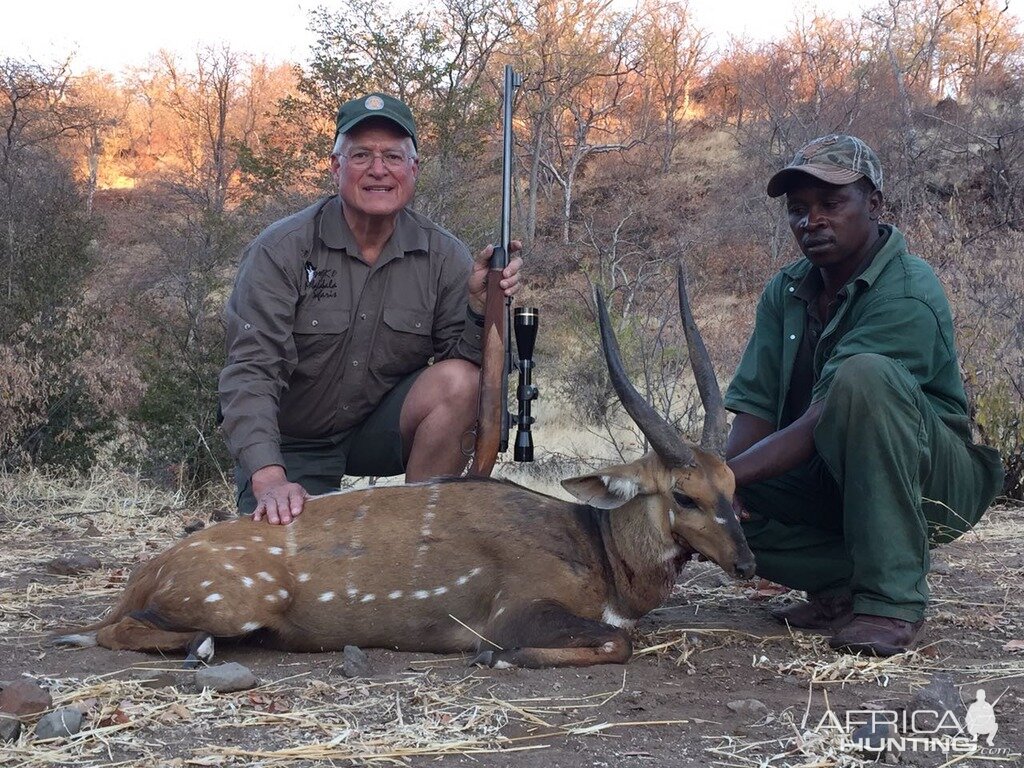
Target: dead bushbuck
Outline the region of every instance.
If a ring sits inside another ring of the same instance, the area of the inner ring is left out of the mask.
[[[582,503],[562,501],[505,481],[470,478],[344,491],[312,498],[291,525],[277,526],[245,518],[219,524],[192,535],[135,570],[118,605],[100,622],[57,640],[65,644],[160,652],[189,649],[191,659],[212,657],[214,637],[237,638],[258,632],[277,648],[301,651],[337,650],[347,645],[436,653],[476,652],[477,663],[536,667],[623,663],[632,655],[628,627],[667,598],[685,561],[698,552],[737,577],[751,577],[755,564],[732,506],[734,480],[720,453],[726,424],[721,396],[709,358],[693,322],[680,273],[680,303],[693,367],[706,414],[701,447],[688,442],[641,397],[627,379],[601,294],[595,294],[602,344],[613,385],[625,409],[645,434],[653,450],[637,460],[564,481],[562,485]]]

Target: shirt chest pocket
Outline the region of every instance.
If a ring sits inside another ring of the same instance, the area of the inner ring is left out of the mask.
[[[346,311],[304,311],[300,310],[296,315],[293,333],[297,356],[297,364],[292,378],[312,379],[322,373],[331,359],[339,360],[350,323],[350,313]]]
[[[433,353],[432,332],[432,312],[421,309],[397,308],[385,308],[374,351],[374,365],[382,374],[399,375],[409,373],[425,366]]]

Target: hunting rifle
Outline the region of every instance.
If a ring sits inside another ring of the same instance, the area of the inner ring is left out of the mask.
[[[509,64],[504,71],[503,108],[502,199],[499,241],[494,247],[490,263],[485,306],[478,419],[474,455],[469,474],[475,476],[490,476],[498,454],[508,449],[511,415],[508,410],[508,378],[514,364],[519,366],[520,382],[517,392],[519,403],[518,425],[519,429],[514,455],[516,461],[533,461],[533,447],[530,426],[534,420],[530,413],[530,402],[537,397],[537,389],[532,383],[533,349],[537,328],[537,310],[532,308],[517,308],[514,325],[518,351],[518,364],[513,356],[509,336],[511,309],[511,298],[505,296],[500,285],[503,270],[507,267],[509,258],[511,205],[512,146],[512,102],[515,88],[521,85],[521,76],[515,73]]]

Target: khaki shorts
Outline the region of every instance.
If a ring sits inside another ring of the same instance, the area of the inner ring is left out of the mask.
[[[312,496],[338,490],[342,476],[391,476],[405,473],[404,454],[400,430],[400,415],[404,401],[416,379],[426,369],[421,369],[409,375],[388,392],[378,406],[362,424],[344,432],[322,438],[294,438],[282,435],[280,444],[288,480],[301,484]],[[251,514],[256,506],[249,477],[242,477],[240,469],[236,468],[237,503],[239,514]]]

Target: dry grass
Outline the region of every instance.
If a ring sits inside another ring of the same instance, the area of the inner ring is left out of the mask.
[[[569,739],[612,739],[640,729],[709,723],[686,712],[678,719],[617,719],[609,714],[640,669],[626,666],[619,686],[587,694],[512,697],[488,674],[460,670],[465,658],[412,661],[412,671],[377,680],[326,679],[303,661],[275,666],[276,678],[253,690],[227,695],[197,689],[176,662],[155,660],[145,671],[155,677],[171,675],[175,684],[147,685],[137,667],[101,675],[42,678],[58,706],[76,706],[86,714],[82,732],[71,738],[39,742],[28,729],[15,744],[0,747],[0,763],[28,766],[65,765],[243,765],[406,764],[431,757],[541,751]],[[812,701],[828,707],[828,694],[859,685],[883,698],[924,685],[937,670],[953,674],[964,684],[996,685],[1024,677],[1024,656],[1007,653],[996,659],[966,661],[947,640],[887,660],[835,655],[821,637],[801,633],[745,631],[742,617],[754,610],[752,600],[781,602],[793,596],[763,590],[763,585],[730,583],[708,564],[690,564],[671,601],[635,639],[638,666],[656,661],[660,670],[681,669],[684,675],[705,674],[711,659],[749,659],[750,668],[777,680],[792,679],[808,699],[807,707],[783,707],[744,733],[702,732],[695,737],[710,766],[862,766],[868,761],[841,751],[836,733],[815,731],[816,718],[806,719]],[[53,617],[64,615],[70,623],[92,619],[113,602],[131,564],[153,556],[181,536],[185,521],[206,517],[176,494],[160,491],[131,476],[98,476],[75,481],[34,473],[0,476],[0,522],[5,532],[0,554],[0,632],[14,646],[44,650],[42,638],[54,630]],[[932,625],[989,634],[999,643],[1019,637],[1024,601],[1016,587],[1021,571],[1002,564],[1018,547],[1024,510],[992,512],[967,543],[941,555],[945,574],[973,568],[992,586],[983,593],[955,586],[952,578],[936,575]],[[104,563],[101,570],[75,577],[30,578],[48,560],[72,550],[90,551]],[[738,619],[726,627],[700,624],[704,609],[730,612]],[[667,618],[682,603],[691,619],[676,623]],[[538,693],[549,689],[538,679]]]

